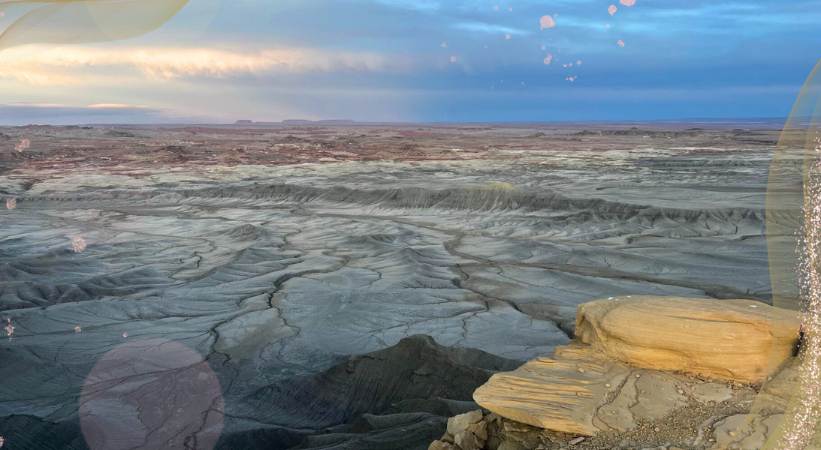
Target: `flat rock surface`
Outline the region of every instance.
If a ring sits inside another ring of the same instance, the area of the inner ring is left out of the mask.
[[[599,409],[605,404],[610,388],[623,384],[632,371],[625,366],[599,357],[594,353],[576,358],[538,358],[530,361],[514,371],[494,375],[488,382],[474,392],[474,400],[481,406],[504,417],[539,427],[563,432],[590,435],[597,433],[600,429],[594,424]]]
[[[770,439],[777,435],[786,415],[777,413],[765,414],[750,413],[746,414],[741,413],[729,416],[721,420],[714,425],[714,442],[709,450],[760,450],[768,444],[775,444]],[[816,431],[806,449],[816,449],[821,448],[821,432]],[[818,431],[820,423],[815,426]]]
[[[659,420],[690,403],[713,404],[730,399],[734,394],[725,384],[705,382],[678,375],[649,370],[633,368],[610,359],[590,347],[573,345],[557,349],[556,358],[536,358],[514,371],[496,374],[474,393],[474,398],[480,406],[505,418],[537,427],[559,432],[588,436],[603,432],[623,432],[633,430],[642,422]]]
[[[629,296],[580,304],[576,327],[578,343],[558,348],[553,358],[539,357],[513,371],[496,374],[473,394],[478,404],[504,418],[552,431],[590,436],[605,432],[625,432],[635,429],[642,422],[657,421],[692,403],[713,405],[733,399],[733,391],[722,382],[695,382],[689,375],[747,383],[763,381],[778,373],[763,390],[758,409],[782,409],[795,385],[793,365],[784,366],[791,358],[798,336],[799,323],[795,313],[748,300],[711,300]]]
[[[589,397],[575,402],[571,396],[561,396],[556,393],[572,390],[565,387],[576,380],[576,392],[591,378],[555,370],[555,364],[544,364],[547,360],[536,360],[513,372],[496,375],[478,391],[492,412],[486,413],[480,424],[482,445],[474,448],[526,450],[534,449],[633,450],[685,449],[690,450],[758,450],[773,443],[785,417],[785,409],[798,391],[797,369],[799,361],[793,358],[770,380],[761,388],[733,383],[728,384],[712,382],[692,377],[634,368],[620,385],[616,386],[602,399],[599,408]],[[556,359],[566,366],[599,358],[588,348],[572,345],[558,349]],[[821,448],[821,433],[817,427],[808,448]],[[592,424],[596,432],[593,436],[575,430]],[[440,437],[437,445],[453,441],[453,436],[448,433]],[[549,392],[541,391],[535,387],[540,382]],[[557,427],[551,430],[543,427],[544,423]],[[579,414],[578,408],[592,415]],[[603,371],[598,371],[595,376],[603,377]],[[581,422],[566,425],[582,417]]]
[[[658,370],[673,371],[711,378],[751,383],[760,383],[782,366],[795,351],[799,336],[800,322],[796,312],[748,300],[726,300],[718,302],[708,300],[647,296],[627,296],[595,301],[581,305],[577,316],[576,333],[581,342],[588,344],[609,357],[640,367]]]

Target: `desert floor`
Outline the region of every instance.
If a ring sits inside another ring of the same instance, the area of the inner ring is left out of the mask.
[[[469,408],[470,392],[494,370],[511,368],[570,340],[577,304],[600,297],[646,294],[768,300],[772,295],[764,230],[764,199],[778,131],[741,126],[668,125],[620,126],[499,126],[101,127],[29,127],[0,129],[0,195],[14,201],[0,212],[0,316],[14,334],[0,339],[0,432],[9,448],[84,448],[81,429],[92,448],[130,448],[161,441],[168,448],[206,448],[220,436],[221,448],[422,448],[442,434],[445,417]],[[419,339],[395,348],[401,338],[427,334],[446,350]],[[800,188],[800,178],[779,177],[781,192]],[[13,147],[26,138],[31,146],[19,153]],[[796,208],[785,199],[783,211]]]

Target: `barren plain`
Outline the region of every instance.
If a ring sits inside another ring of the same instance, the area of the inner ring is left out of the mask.
[[[0,129],[0,194],[9,200],[0,215],[0,315],[7,330],[0,342],[0,434],[11,449],[241,448],[422,449],[442,435],[447,417],[475,408],[470,394],[495,371],[509,369],[570,341],[577,304],[601,297],[633,295],[768,299],[772,296],[764,231],[764,198],[778,131],[746,125],[657,125],[359,126],[18,127]],[[784,179],[784,191],[800,187],[800,180]],[[30,140],[28,149],[14,150],[22,139]]]

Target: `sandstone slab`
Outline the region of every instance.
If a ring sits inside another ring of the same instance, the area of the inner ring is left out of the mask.
[[[495,374],[489,381],[474,392],[474,400],[483,407],[505,418],[540,428],[567,433],[591,436],[603,431],[628,431],[634,429],[643,421],[655,421],[668,416],[691,401],[699,402],[699,398],[688,394],[693,380],[680,375],[633,368],[625,364],[609,359],[588,346],[572,345],[558,348],[554,358],[539,358],[529,362],[513,372]],[[717,391],[723,386],[715,383],[704,383]]]
[[[637,367],[666,371],[673,371],[715,379],[730,380],[748,383],[759,383],[775,372],[792,355],[799,336],[800,323],[796,312],[773,307],[756,301],[746,300],[713,300],[670,297],[634,296],[595,301],[579,306],[576,323],[576,335],[578,339],[610,357]]]
[[[507,419],[553,431],[589,436],[605,431],[625,432],[636,429],[643,422],[658,421],[691,404],[714,405],[732,399],[735,394],[725,381],[759,383],[778,370],[791,356],[798,337],[799,323],[796,313],[748,300],[711,300],[663,297],[625,297],[585,304],[579,307],[577,319],[577,342],[557,348],[553,358],[537,358],[511,372],[497,374],[474,392],[474,400],[483,407]],[[782,398],[784,392],[774,392],[772,396]]]
[[[483,407],[504,417],[523,423],[543,428],[586,435],[592,435],[599,431],[592,420],[608,391],[607,385],[614,386],[620,385],[629,375],[629,369],[625,366],[589,353],[586,358],[572,358],[560,359],[538,358],[527,363],[513,372],[495,374],[489,381],[474,392],[474,400]]]

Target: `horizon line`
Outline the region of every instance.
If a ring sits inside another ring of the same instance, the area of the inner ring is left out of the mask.
[[[347,119],[286,119],[278,121],[262,121],[242,119],[231,122],[126,122],[85,122],[58,124],[46,122],[20,125],[16,124],[0,124],[0,128],[53,127],[80,127],[84,126],[101,127],[168,127],[166,128],[199,126],[214,127],[239,127],[246,126],[255,127],[300,126],[320,125],[329,126],[407,126],[418,125],[441,126],[476,125],[521,126],[526,125],[577,125],[581,124],[604,125],[665,124],[763,124],[772,125],[778,123],[782,125],[789,119],[785,117],[750,117],[746,118],[728,117],[697,117],[666,119],[640,119],[618,120],[609,119],[565,120],[505,120],[471,121],[362,121]]]

